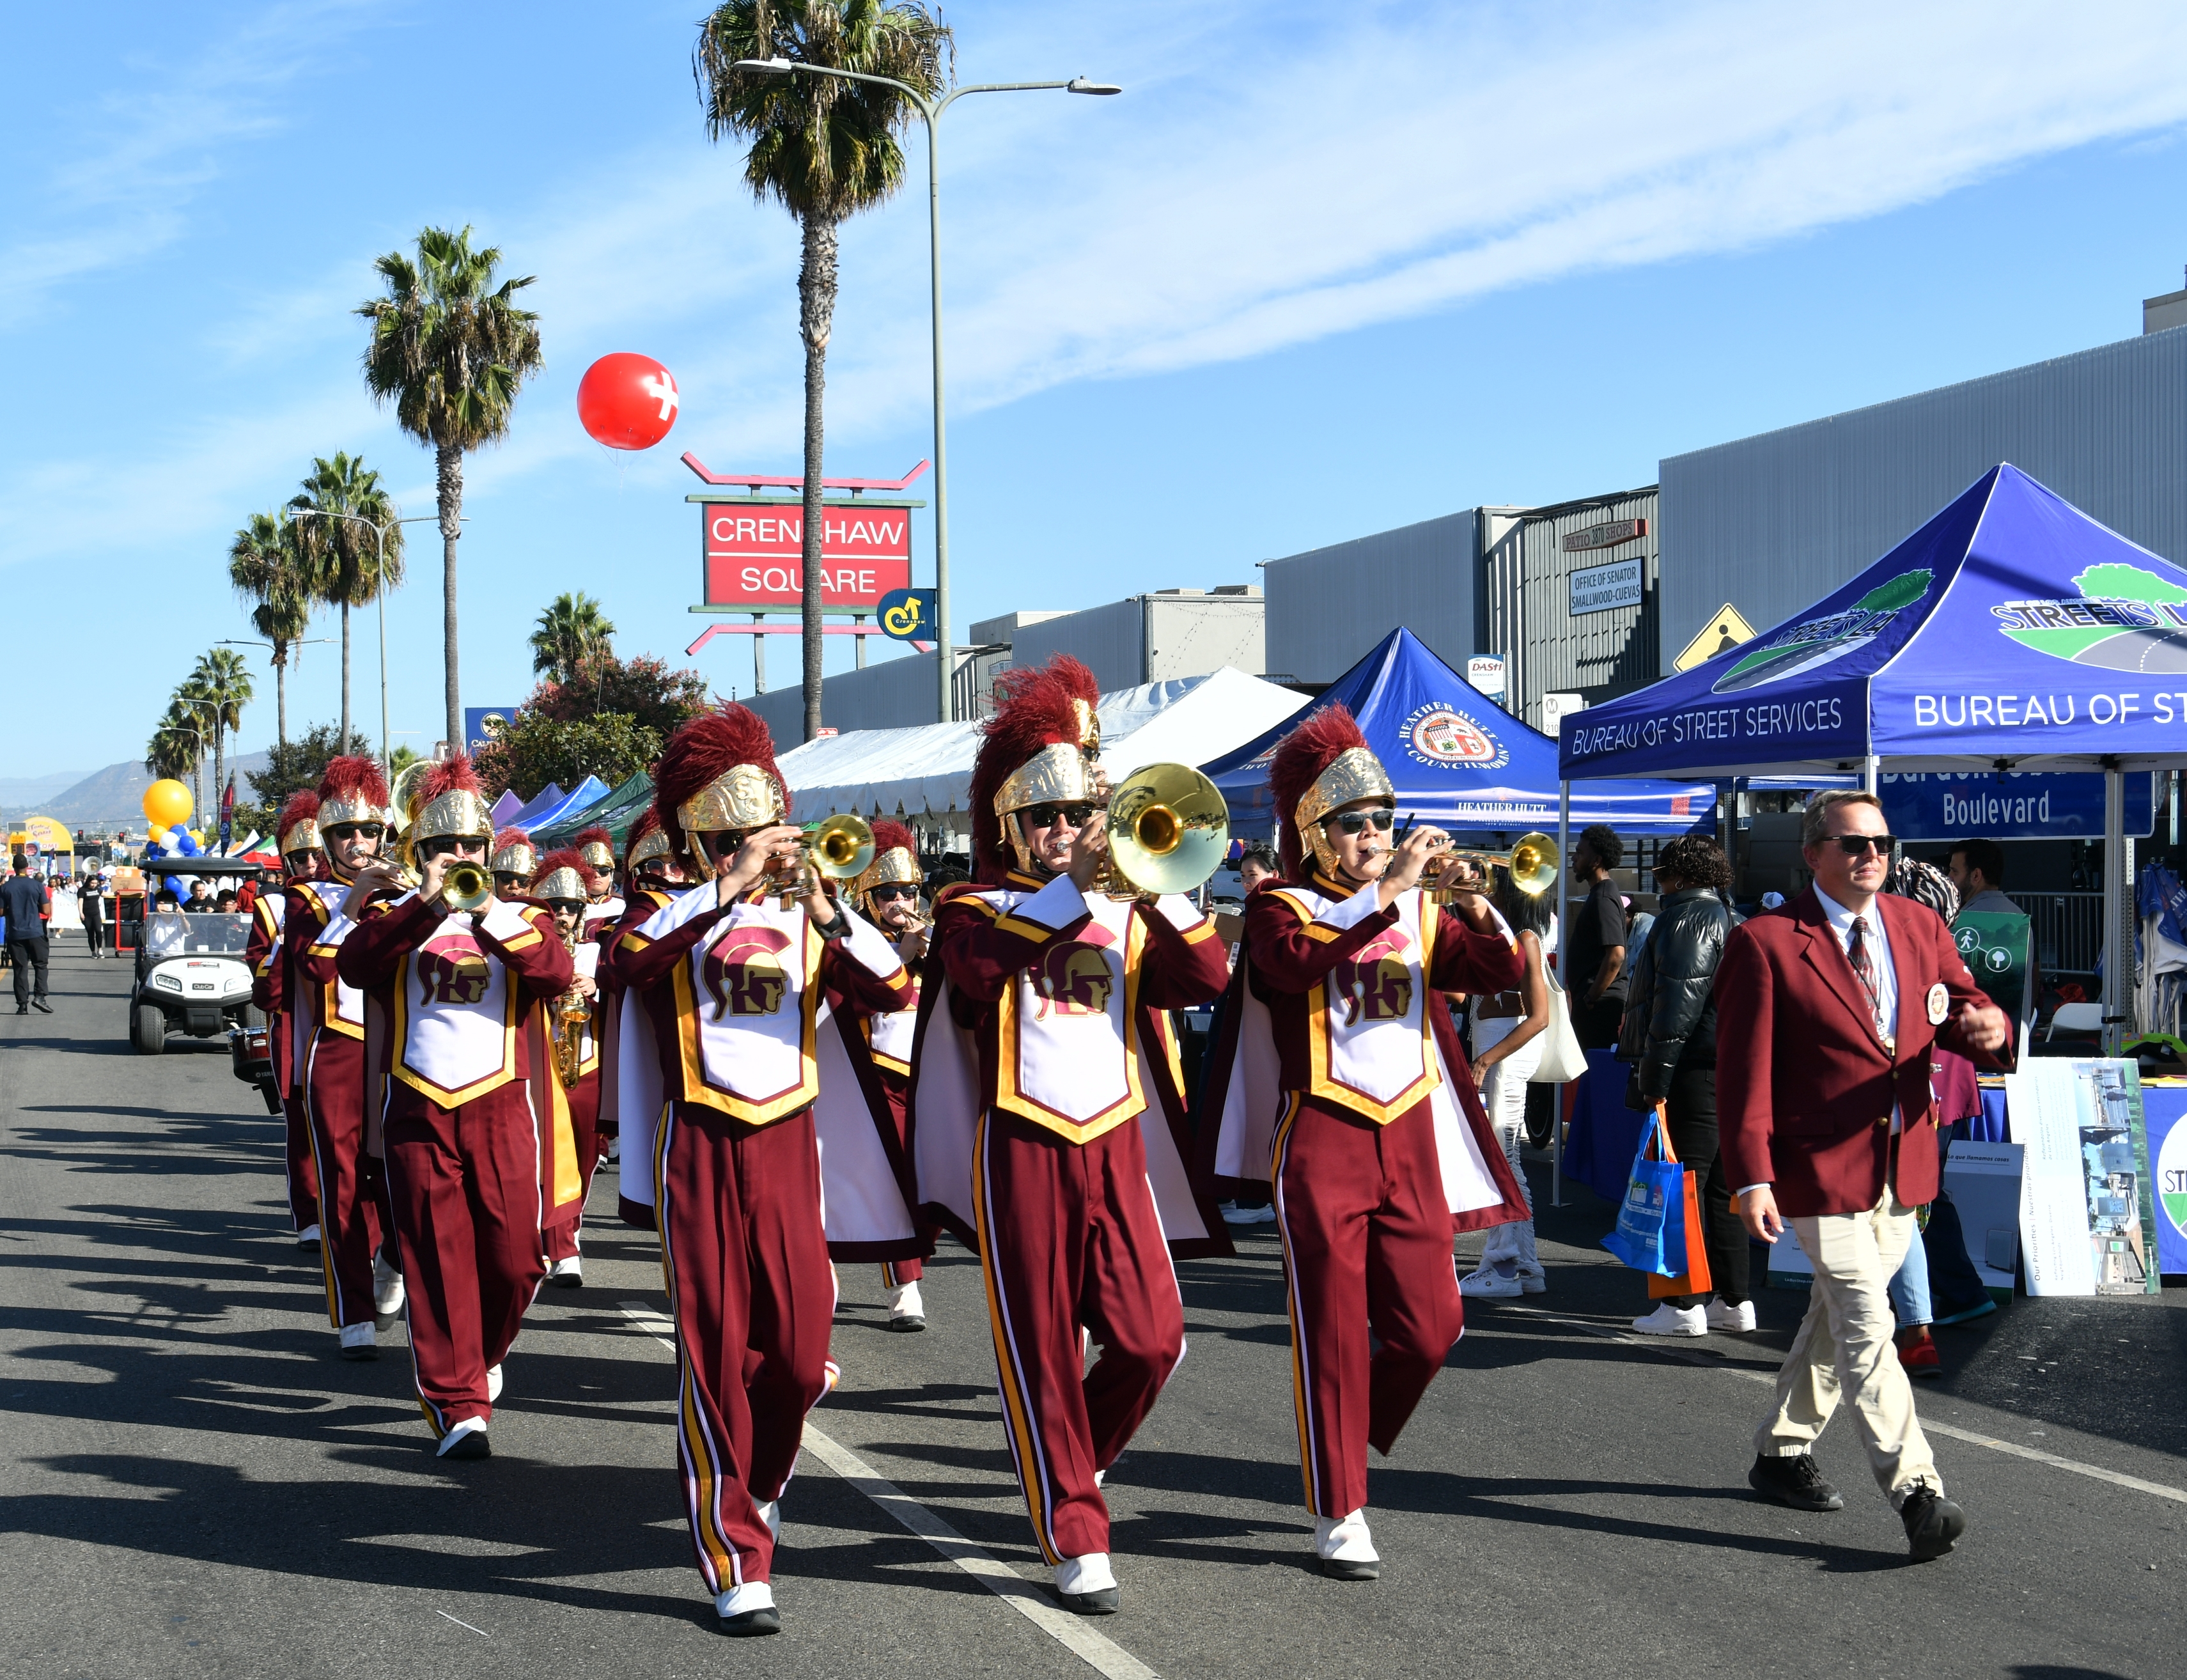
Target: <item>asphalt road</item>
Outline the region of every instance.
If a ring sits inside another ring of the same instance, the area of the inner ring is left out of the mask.
[[[1552,1293],[1481,1307],[1392,1458],[1374,1467],[1370,1515],[1386,1569],[1375,1585],[1330,1583],[1311,1570],[1290,1421],[1286,1340],[1275,1244],[1262,1227],[1235,1260],[1183,1267],[1190,1354],[1109,1485],[1124,1610],[1098,1623],[1089,1662],[807,1452],[788,1495],[776,1584],[787,1630],[773,1641],[722,1641],[689,1559],[672,1472],[671,1357],[646,1325],[665,1306],[654,1243],[614,1223],[612,1183],[595,1185],[585,1289],[543,1297],[510,1359],[489,1463],[439,1464],[413,1401],[399,1329],[374,1365],[337,1362],[317,1273],[286,1234],[278,1129],[210,1043],[139,1059],[126,1046],[123,965],[58,953],[54,1016],[0,1014],[0,1386],[9,1447],[0,1495],[0,1674],[41,1676],[1395,1676],[1467,1674],[2170,1676],[2183,1672],[2175,1621],[2187,1595],[2187,1318],[2171,1301],[2021,1302],[1974,1329],[1942,1332],[1952,1375],[1920,1394],[1928,1421],[2173,1490],[2174,1497],[1951,1436],[1935,1444],[1972,1529],[1954,1557],[1916,1568],[1842,1421],[1819,1455],[1849,1497],[1844,1513],[1802,1517],[1749,1496],[1750,1433],[1804,1297],[1765,1293],[1757,1336],[1643,1346],[1618,1339],[1641,1289],[1594,1245],[1607,1212],[1594,1200],[1542,1218]],[[846,1267],[835,1346],[846,1379],[812,1421],[846,1452],[1029,1585],[1045,1581],[1009,1474],[975,1267],[949,1247],[929,1273],[930,1334],[888,1334],[875,1267]]]

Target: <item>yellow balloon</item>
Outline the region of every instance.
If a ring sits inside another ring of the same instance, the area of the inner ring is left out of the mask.
[[[194,804],[188,787],[174,778],[164,778],[155,782],[147,789],[143,797],[142,807],[149,824],[157,829],[172,828],[183,823],[191,814]]]

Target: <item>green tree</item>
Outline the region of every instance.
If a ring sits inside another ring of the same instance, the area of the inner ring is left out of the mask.
[[[403,549],[398,510],[381,485],[379,473],[366,467],[361,458],[340,452],[331,460],[315,457],[313,469],[288,505],[291,513],[311,515],[293,520],[297,548],[306,558],[312,592],[320,602],[339,608],[341,622],[340,731],[346,736],[351,720],[351,608],[370,604],[381,588],[399,588],[403,580]],[[374,528],[385,527],[385,544]]]
[[[821,76],[755,74],[734,68],[739,60],[782,59],[891,77],[930,96],[940,94],[954,71],[953,31],[917,0],[728,0],[703,20],[693,63],[710,139],[734,137],[748,143],[744,176],[756,198],[777,199],[801,224],[800,329],[806,351],[802,559],[804,739],[813,739],[821,726],[824,408],[825,358],[837,293],[840,224],[890,198],[902,183],[905,162],[897,138],[916,109],[893,88]]]
[[[201,728],[209,729],[211,737],[215,771],[213,782],[216,803],[226,784],[224,749],[227,733],[239,728],[241,711],[254,697],[253,685],[244,655],[231,648],[214,647],[200,656],[188,682]]]
[[[602,655],[611,655],[615,625],[604,615],[600,603],[582,592],[562,593],[541,615],[529,640],[533,652],[532,668],[535,674],[548,674],[557,683],[572,681],[588,660]]]
[[[367,385],[379,403],[393,403],[402,429],[436,452],[437,513],[443,544],[446,739],[453,744],[464,741],[458,664],[457,559],[465,454],[506,435],[521,382],[543,365],[537,314],[516,306],[514,294],[534,281],[530,276],[495,283],[503,255],[498,247],[473,250],[469,227],[457,232],[428,227],[417,236],[415,260],[400,250],[385,254],[374,262],[387,293],[357,307],[372,328],[363,362]]]
[[[566,722],[520,709],[498,738],[476,754],[476,770],[492,797],[511,787],[527,798],[551,782],[571,789],[590,774],[613,786],[646,769],[660,756],[663,735],[626,714],[605,714]]]
[[[248,525],[237,531],[229,548],[229,580],[239,596],[250,605],[250,622],[270,645],[276,682],[278,744],[286,746],[285,678],[292,649],[303,639],[312,607],[307,565],[298,548],[295,528],[272,513],[252,515]]]
[[[372,756],[371,744],[361,736],[341,737],[335,724],[329,722],[313,726],[297,740],[281,743],[270,751],[265,770],[245,773],[257,804],[276,815],[291,792],[317,788],[324,776],[328,762],[337,756]],[[271,826],[261,824],[269,833]]]
[[[610,650],[591,660],[577,679],[567,683],[542,682],[526,701],[522,710],[565,722],[610,714],[627,715],[666,739],[682,722],[706,710],[712,702],[705,676],[694,669],[670,670],[660,658],[644,655],[621,661]]]

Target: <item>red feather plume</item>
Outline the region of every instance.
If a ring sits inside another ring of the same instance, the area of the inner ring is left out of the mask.
[[[884,818],[872,823],[875,858],[880,857],[892,850],[900,848],[908,851],[916,860],[919,855],[918,841],[913,832],[907,825]]]
[[[677,856],[685,855],[689,844],[676,810],[717,778],[739,765],[756,766],[775,782],[785,812],[790,803],[775,762],[771,736],[764,722],[748,708],[734,702],[724,702],[711,711],[686,721],[672,734],[656,767],[654,809]]]
[[[1315,712],[1281,739],[1269,767],[1269,784],[1277,821],[1279,854],[1287,878],[1296,881],[1304,879],[1304,846],[1294,821],[1299,803],[1324,771],[1346,750],[1367,744],[1353,715],[1342,705],[1331,705]]]
[[[495,856],[505,849],[515,846],[532,846],[534,843],[526,831],[518,827],[512,826],[503,829],[493,836],[491,850]]]
[[[661,829],[661,825],[656,808],[649,804],[632,822],[627,830],[623,856],[626,864],[639,842],[647,835]]]
[[[533,883],[543,882],[556,871],[566,868],[576,872],[588,897],[600,889],[600,876],[589,864],[586,863],[577,850],[573,846],[556,850],[541,857]]]
[[[276,823],[276,843],[297,823],[314,821],[318,814],[320,801],[318,795],[312,790],[299,790],[291,794],[283,806]]]
[[[581,851],[588,845],[597,843],[605,846],[612,856],[615,849],[614,839],[610,831],[604,826],[595,825],[583,829],[574,836],[570,842],[571,848]]]
[[[1058,652],[1044,666],[1006,671],[994,679],[996,711],[985,723],[970,784],[974,876],[980,885],[1000,885],[1013,860],[992,802],[1007,778],[1044,746],[1058,742],[1077,743],[1080,738],[1075,700],[1098,705],[1099,690],[1092,671],[1077,659]]]
[[[321,801],[336,798],[363,801],[384,809],[391,801],[387,784],[377,761],[366,756],[342,756],[329,760],[317,792]]]
[[[434,801],[450,792],[461,791],[471,793],[484,800],[486,796],[468,754],[457,754],[446,760],[436,761],[419,779],[410,797],[410,815],[413,818]]]

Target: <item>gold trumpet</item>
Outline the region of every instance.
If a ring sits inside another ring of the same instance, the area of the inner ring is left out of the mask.
[[[863,874],[872,863],[875,849],[870,824],[857,815],[839,813],[805,829],[801,857],[773,874],[770,891],[777,897],[779,908],[787,909],[798,899],[819,890],[822,878],[848,881]]]
[[[1194,891],[1212,875],[1228,850],[1228,804],[1210,778],[1180,762],[1144,765],[1113,791],[1107,806],[1108,856],[1094,888],[1113,897],[1151,897]]]
[[[492,899],[494,889],[492,876],[481,864],[462,860],[451,865],[441,876],[441,899],[450,909],[464,912],[475,912]]]
[[[1534,897],[1549,890],[1558,878],[1560,864],[1560,851],[1553,837],[1538,831],[1526,833],[1510,850],[1493,853],[1457,849],[1439,857],[1434,874],[1422,881],[1423,889],[1431,893],[1446,893],[1455,890],[1442,879],[1452,864],[1462,859],[1476,865],[1483,874],[1491,867],[1503,867],[1510,872],[1514,885],[1524,895]]]

